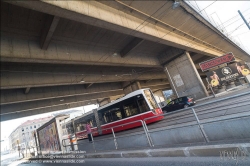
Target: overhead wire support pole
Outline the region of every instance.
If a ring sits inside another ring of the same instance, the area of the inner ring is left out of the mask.
[[[249,25],[240,11],[239,9],[238,12],[242,18],[249,29],[250,31],[250,26]]]

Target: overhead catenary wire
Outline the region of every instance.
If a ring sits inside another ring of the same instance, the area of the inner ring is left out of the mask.
[[[161,39],[170,33],[174,32],[172,31],[170,31],[164,35],[159,39]],[[188,41],[186,45],[190,43],[193,43],[193,41],[189,41],[189,43]],[[184,25],[188,20],[185,20],[187,21],[180,25],[180,26]],[[156,42],[156,43],[160,43],[160,40],[159,40],[157,41]],[[208,37],[211,36],[208,32]],[[203,50],[209,49],[211,48],[207,48]],[[224,40],[225,40],[224,36],[223,39]],[[204,36],[207,34],[202,35]],[[227,51],[222,51],[225,52]],[[145,25],[144,24],[144,26],[145,26]]]
[[[216,45],[220,43],[221,41],[225,40],[223,36],[223,40],[220,40],[220,42],[217,42]],[[188,1],[191,6],[193,6],[193,5]],[[239,17],[239,19],[235,21],[235,22],[241,19]],[[226,21],[228,21],[232,19],[233,18],[230,19]],[[248,10],[250,9],[245,10],[244,12]],[[237,15],[233,17],[239,16]],[[231,22],[230,24],[232,24]],[[228,24],[227,26],[229,26]],[[217,27],[216,25],[215,27]],[[208,37],[210,37],[209,35]],[[232,40],[231,38],[230,40]],[[233,40],[232,42],[234,42]],[[237,43],[236,45],[238,45]]]
[[[203,11],[204,10],[209,7],[217,1],[218,0],[216,0],[203,9],[199,11],[199,13]]]
[[[140,29],[147,25],[149,23],[145,24],[143,23],[145,23],[148,18],[152,18],[150,17],[149,16],[146,20],[144,20],[142,24],[144,24],[143,26],[142,27],[140,23],[139,27],[138,25],[136,29],[141,26],[141,28]],[[168,34],[173,32],[171,31],[168,32],[168,33],[161,37],[161,39],[167,35]],[[187,21],[185,22],[179,26],[179,27],[183,25],[189,20],[185,20]],[[192,41],[191,41],[186,44],[192,43],[194,42]],[[207,8],[208,7],[212,5],[211,3],[210,5],[206,7]],[[160,39],[159,41],[156,42],[159,43],[160,43]],[[210,35],[208,32],[208,37]],[[206,34],[205,34],[202,36],[206,36]],[[205,9],[205,8],[203,9],[204,11]],[[133,30],[132,29],[132,31],[133,31]],[[136,31],[135,30],[135,32],[136,32]]]
[[[161,37],[161,39],[167,35],[168,34],[173,32],[171,31],[168,32],[168,33]],[[185,20],[187,21],[185,22],[179,26],[179,27],[183,25],[189,20]],[[147,25],[149,23],[145,24],[144,24],[145,25],[141,27],[141,28]],[[156,42],[156,43],[160,43],[160,40]],[[187,43],[193,43],[191,42],[193,41],[189,42]],[[208,5],[211,6],[213,4]],[[207,5],[206,9],[208,7]],[[209,37],[209,32],[208,35]],[[150,18],[149,16],[148,18]],[[144,22],[145,22],[144,20],[143,24]],[[205,9],[205,8],[204,7],[204,9]],[[138,27],[139,27],[139,26],[138,25]],[[204,34],[204,36],[205,36],[205,35]]]

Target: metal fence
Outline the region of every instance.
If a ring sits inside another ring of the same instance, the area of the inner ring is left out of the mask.
[[[126,149],[135,149],[148,147],[149,148],[162,146],[169,147],[169,146],[185,144],[210,143],[230,141],[250,141],[250,132],[249,128],[250,124],[250,92],[243,93],[194,106],[176,111],[155,116],[113,127],[105,130],[112,130],[112,137],[97,139],[92,138],[93,141],[90,143],[86,140],[84,140],[74,144],[80,150],[86,151],[87,153],[92,152],[108,151]],[[114,129],[123,126],[140,122],[142,131],[138,131],[127,135],[116,136]],[[152,126],[146,124],[148,120],[160,116],[166,117],[162,121],[161,126],[157,128],[148,128]],[[70,139],[63,139],[63,146],[68,150],[66,147],[72,147],[72,144],[65,143]],[[76,150],[74,147],[69,150]]]

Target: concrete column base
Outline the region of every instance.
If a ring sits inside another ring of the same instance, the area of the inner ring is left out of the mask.
[[[208,93],[193,62],[188,52],[186,52],[181,55],[164,66],[165,68],[165,73],[166,73],[171,86],[171,87],[178,97],[186,96],[190,96],[194,98],[194,99],[198,99],[203,98],[208,96]]]

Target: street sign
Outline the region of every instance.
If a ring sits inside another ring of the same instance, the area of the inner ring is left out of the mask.
[[[207,61],[199,63],[199,65],[202,71],[205,71],[212,68],[222,64],[227,63],[234,61],[235,61],[235,57],[234,57],[233,53],[228,53],[219,57],[217,57]]]

